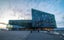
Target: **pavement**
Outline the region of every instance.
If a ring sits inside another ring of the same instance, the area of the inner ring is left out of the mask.
[[[53,34],[48,33],[50,32],[44,31],[39,31],[41,32],[33,31],[32,33],[29,31],[0,31],[0,40],[64,40],[62,36]]]
[[[25,38],[29,35],[30,31],[0,31],[0,40],[25,40]]]
[[[59,35],[51,34],[47,32],[34,32],[30,34],[31,35],[27,37],[26,40],[64,40],[63,37],[62,37]]]

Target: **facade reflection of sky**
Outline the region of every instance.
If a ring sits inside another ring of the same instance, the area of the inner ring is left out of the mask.
[[[14,19],[20,19],[18,20],[23,19],[31,19],[31,8],[37,9],[42,11],[50,13],[55,15],[56,22],[58,27],[64,27],[64,0],[0,0],[0,22],[8,23],[8,20],[12,19],[16,20]]]

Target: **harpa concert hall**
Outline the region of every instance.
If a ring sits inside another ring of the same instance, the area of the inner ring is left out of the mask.
[[[31,11],[32,15],[32,20],[9,20],[9,24],[12,25],[11,31],[12,30],[52,30],[57,27],[56,25],[55,16],[52,14],[51,14],[44,12],[34,9],[31,9],[32,13]]]

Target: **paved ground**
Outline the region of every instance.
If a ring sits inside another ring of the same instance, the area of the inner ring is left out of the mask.
[[[41,32],[33,31],[31,34],[30,31],[0,31],[0,40],[64,40],[63,37],[62,37],[59,35],[51,34],[47,32],[43,31]]]
[[[64,38],[59,35],[50,34],[46,32],[34,32],[30,34],[31,35],[27,37],[26,40],[64,40],[62,39]]]
[[[0,31],[0,40],[23,40],[28,36],[30,32],[28,31]]]

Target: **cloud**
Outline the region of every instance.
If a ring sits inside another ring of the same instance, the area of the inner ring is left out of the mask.
[[[2,21],[2,20],[5,21],[6,19],[7,21],[11,19],[33,19],[31,18],[31,8],[37,9],[37,10],[39,10],[53,14],[55,15],[55,17],[57,24],[58,27],[61,27],[64,26],[64,21],[63,21],[64,20],[63,17],[64,17],[64,12],[62,11],[63,9],[61,8],[61,2],[62,2],[62,0],[54,0],[52,1],[52,0],[8,0],[8,1],[3,1],[2,2],[0,1],[0,5],[1,7],[0,7],[0,13],[1,15],[0,15],[0,18],[1,20],[0,21]],[[1,13],[2,13],[2,14]]]

